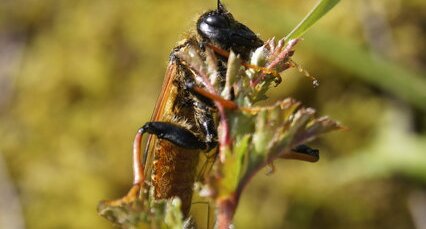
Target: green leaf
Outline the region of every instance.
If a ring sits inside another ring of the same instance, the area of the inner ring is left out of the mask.
[[[322,0],[317,3],[317,4],[300,23],[285,37],[286,42],[287,41],[293,39],[299,38],[314,24],[323,16],[337,4],[340,0]]]

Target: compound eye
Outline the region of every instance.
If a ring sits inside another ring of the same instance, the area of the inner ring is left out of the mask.
[[[213,27],[220,28],[228,27],[229,23],[229,22],[226,17],[225,17],[222,15],[210,15],[204,20],[206,21],[204,22]]]

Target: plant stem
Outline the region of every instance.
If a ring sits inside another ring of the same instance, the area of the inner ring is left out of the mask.
[[[217,227],[215,228],[222,229],[229,229],[231,226],[233,217],[235,213],[238,202],[234,195],[232,195],[225,198],[220,198],[216,200],[218,213],[217,216]]]

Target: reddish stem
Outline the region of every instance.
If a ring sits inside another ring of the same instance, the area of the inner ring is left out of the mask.
[[[218,109],[220,117],[220,122],[219,141],[220,145],[219,152],[219,158],[222,164],[225,160],[225,148],[229,147],[231,142],[229,127],[227,120],[227,117],[225,112],[225,108],[220,103],[215,101],[215,104]]]
[[[218,210],[217,221],[217,225],[216,225],[218,229],[229,229],[231,226],[233,217],[235,213],[238,201],[234,197],[234,195],[232,195],[227,198],[223,198],[219,199],[216,201]]]

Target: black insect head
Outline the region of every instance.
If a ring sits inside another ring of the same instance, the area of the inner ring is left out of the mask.
[[[197,31],[203,42],[211,43],[214,45],[226,50],[232,50],[238,54],[240,54],[243,59],[247,59],[251,51],[263,45],[263,41],[251,30],[246,26],[234,19],[232,15],[219,0],[217,5],[217,9],[205,13],[197,20]]]

